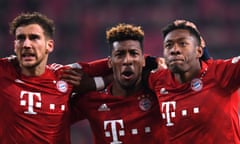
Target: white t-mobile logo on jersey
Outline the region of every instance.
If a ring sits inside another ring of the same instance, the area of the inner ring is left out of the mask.
[[[22,106],[26,106],[27,102],[28,103],[27,108],[28,106],[28,111],[24,111],[24,113],[29,114],[37,114],[34,110],[34,106],[38,108],[42,107],[41,106],[41,94],[36,92],[22,91],[21,90],[20,99],[20,105]],[[35,103],[34,98],[38,100]]]
[[[175,112],[176,108],[176,103],[175,101],[171,101],[169,102],[163,102],[161,106],[162,115],[163,119],[166,119],[167,121],[166,127],[167,126],[172,126],[175,124],[171,122],[171,118],[177,117],[176,116]],[[165,110],[165,113],[162,112]],[[170,112],[171,111],[173,112]]]
[[[105,132],[105,136],[108,137],[110,137],[112,133],[113,141],[109,144],[121,144],[122,142],[123,141],[119,141],[118,138],[118,133],[120,137],[121,136],[124,136],[125,134],[123,128],[124,130],[124,127],[123,120],[111,120],[107,121],[104,121],[104,130],[106,130]],[[117,131],[117,127],[115,126],[120,125],[120,127],[122,130]],[[108,124],[109,126],[110,124],[111,131],[107,131]]]

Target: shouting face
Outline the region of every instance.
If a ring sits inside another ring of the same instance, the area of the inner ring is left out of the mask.
[[[142,69],[145,65],[145,61],[140,43],[139,41],[135,40],[126,40],[122,41],[117,41],[113,43],[112,53],[110,58],[109,61],[109,65],[113,70],[114,79],[116,84],[121,87],[127,89],[132,88],[141,81]]]
[[[53,40],[50,39],[46,37],[43,30],[41,26],[37,24],[31,24],[27,25],[21,26],[16,29],[16,38],[14,48],[16,54],[20,65],[23,71],[26,70],[36,69],[40,69],[45,68],[46,62],[47,64],[48,55],[53,49]]]

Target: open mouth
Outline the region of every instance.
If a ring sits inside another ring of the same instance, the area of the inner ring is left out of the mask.
[[[22,54],[22,57],[35,56],[35,54],[31,53],[26,53]]]
[[[25,60],[29,60],[35,57],[35,54],[31,53],[24,53],[20,56]]]
[[[122,76],[126,79],[130,79],[132,77],[134,73],[131,71],[124,71],[123,73],[122,71]]]

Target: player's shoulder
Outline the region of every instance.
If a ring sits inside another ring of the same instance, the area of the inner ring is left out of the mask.
[[[59,78],[59,80],[63,72],[65,66],[61,64],[55,63],[51,63],[53,64],[48,64],[46,67],[47,72],[46,70],[46,72],[47,74],[52,76],[55,77]]]
[[[207,61],[206,63],[210,66],[214,66],[221,67],[229,66],[233,65],[232,66],[236,65],[240,65],[240,56],[237,56],[235,57],[230,58],[226,59],[217,59],[213,60],[213,59]]]
[[[6,70],[7,69],[10,67],[18,66],[18,62],[16,58],[17,57],[3,57],[5,58],[0,58],[0,67]]]
[[[240,56],[235,56],[237,57],[234,57],[230,59],[228,60],[230,60],[232,64],[238,64],[236,63],[240,64]]]
[[[6,75],[10,76],[15,75],[18,71],[19,73],[20,69],[17,59],[11,59],[6,57],[4,58],[0,58],[0,75],[3,76],[8,76]]]
[[[15,60],[10,57],[3,57],[5,58],[0,58],[0,62],[3,63],[10,63]]]
[[[166,76],[170,74],[170,73],[169,69],[159,69],[155,70],[152,70],[150,73],[150,77],[159,77],[157,78],[165,77],[166,79]]]
[[[48,69],[54,72],[59,70],[60,69],[64,67],[64,65],[56,63],[51,63],[53,64],[48,64],[47,67]]]

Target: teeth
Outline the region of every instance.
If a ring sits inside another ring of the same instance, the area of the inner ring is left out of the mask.
[[[34,54],[21,54],[24,56],[34,56]]]

